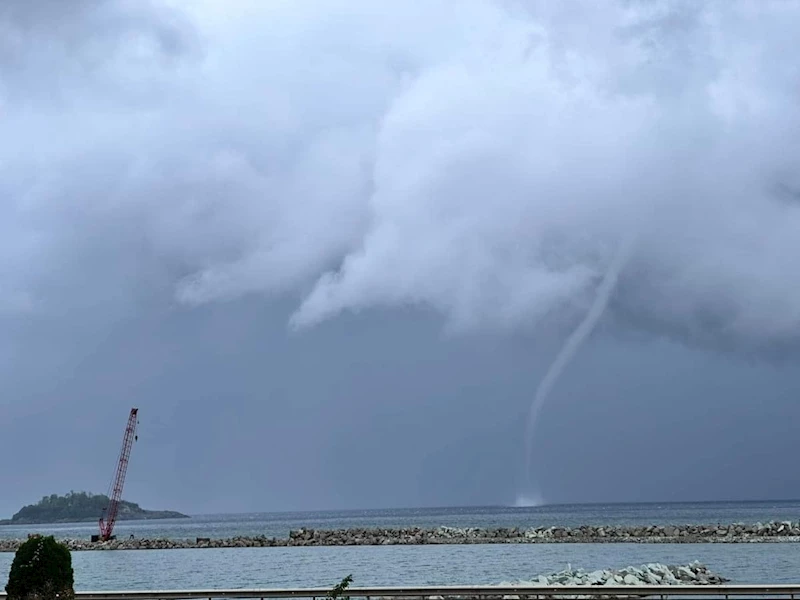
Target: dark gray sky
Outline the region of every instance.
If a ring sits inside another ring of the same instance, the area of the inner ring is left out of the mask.
[[[526,419],[537,387],[565,340],[590,309],[621,245],[635,240],[601,319],[546,398],[531,438],[536,499],[551,502],[799,498],[796,472],[800,341],[800,113],[799,4],[788,2],[519,2],[511,0],[432,0],[424,2],[234,0],[223,7],[213,0],[92,1],[6,0],[0,6],[0,482],[0,516],[53,492],[107,490],[130,406],[141,408],[140,438],[131,458],[126,497],[149,507],[205,512],[514,503],[524,487]]]

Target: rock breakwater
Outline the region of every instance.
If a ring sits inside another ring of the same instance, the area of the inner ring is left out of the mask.
[[[521,543],[727,543],[800,542],[800,523],[785,521],[753,524],[706,525],[598,526],[530,528],[500,528],[494,529],[441,527],[428,529],[416,527],[391,529],[381,528],[361,528],[330,530],[302,529],[291,531],[287,538],[258,536],[217,539],[200,538],[194,539],[122,539],[99,543],[93,543],[84,539],[61,539],[72,551],[192,548],[318,546],[463,544]],[[0,539],[0,552],[15,552],[23,540]]]
[[[501,528],[493,529],[440,527],[433,529],[414,528],[394,529],[347,529],[329,530],[301,529],[290,532],[287,545],[296,546],[383,545],[517,543],[607,543],[620,542],[653,543],[721,543],[783,541],[800,541],[800,524],[786,521],[753,524],[660,526],[595,526],[532,528]]]

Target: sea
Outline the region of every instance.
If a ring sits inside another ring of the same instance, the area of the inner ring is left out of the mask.
[[[568,568],[594,569],[617,568],[646,563],[685,564],[697,560],[735,583],[800,583],[800,543],[693,544],[535,544],[247,548],[164,550],[90,551],[72,553],[76,591],[119,590],[330,587],[352,573],[354,586],[448,585],[493,584],[527,581]],[[525,527],[553,526],[751,523],[800,519],[800,501],[550,505],[531,507],[472,507],[202,515],[186,519],[147,521],[119,521],[114,533],[120,538],[178,538],[251,536],[286,537],[291,529],[308,528],[397,527]],[[0,538],[23,538],[35,532],[62,538],[88,538],[97,531],[94,523],[30,526],[0,526]],[[0,552],[0,573],[8,573],[14,554]]]

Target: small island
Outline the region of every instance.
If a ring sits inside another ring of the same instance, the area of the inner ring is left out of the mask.
[[[25,506],[9,519],[0,520],[0,525],[21,524],[35,524],[81,522],[89,522],[98,520],[110,501],[106,495],[83,492],[71,492],[63,496],[55,494],[43,497],[38,503]],[[143,509],[136,503],[121,500],[117,520],[134,520],[190,518],[186,515],[173,511],[156,511]]]

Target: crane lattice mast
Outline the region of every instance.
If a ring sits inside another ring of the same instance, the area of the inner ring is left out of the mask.
[[[99,520],[100,534],[100,540],[107,541],[111,539],[114,526],[116,521],[129,459],[133,442],[136,437],[136,429],[138,422],[138,408],[133,408],[130,413],[125,432],[110,496],[110,501]]]

